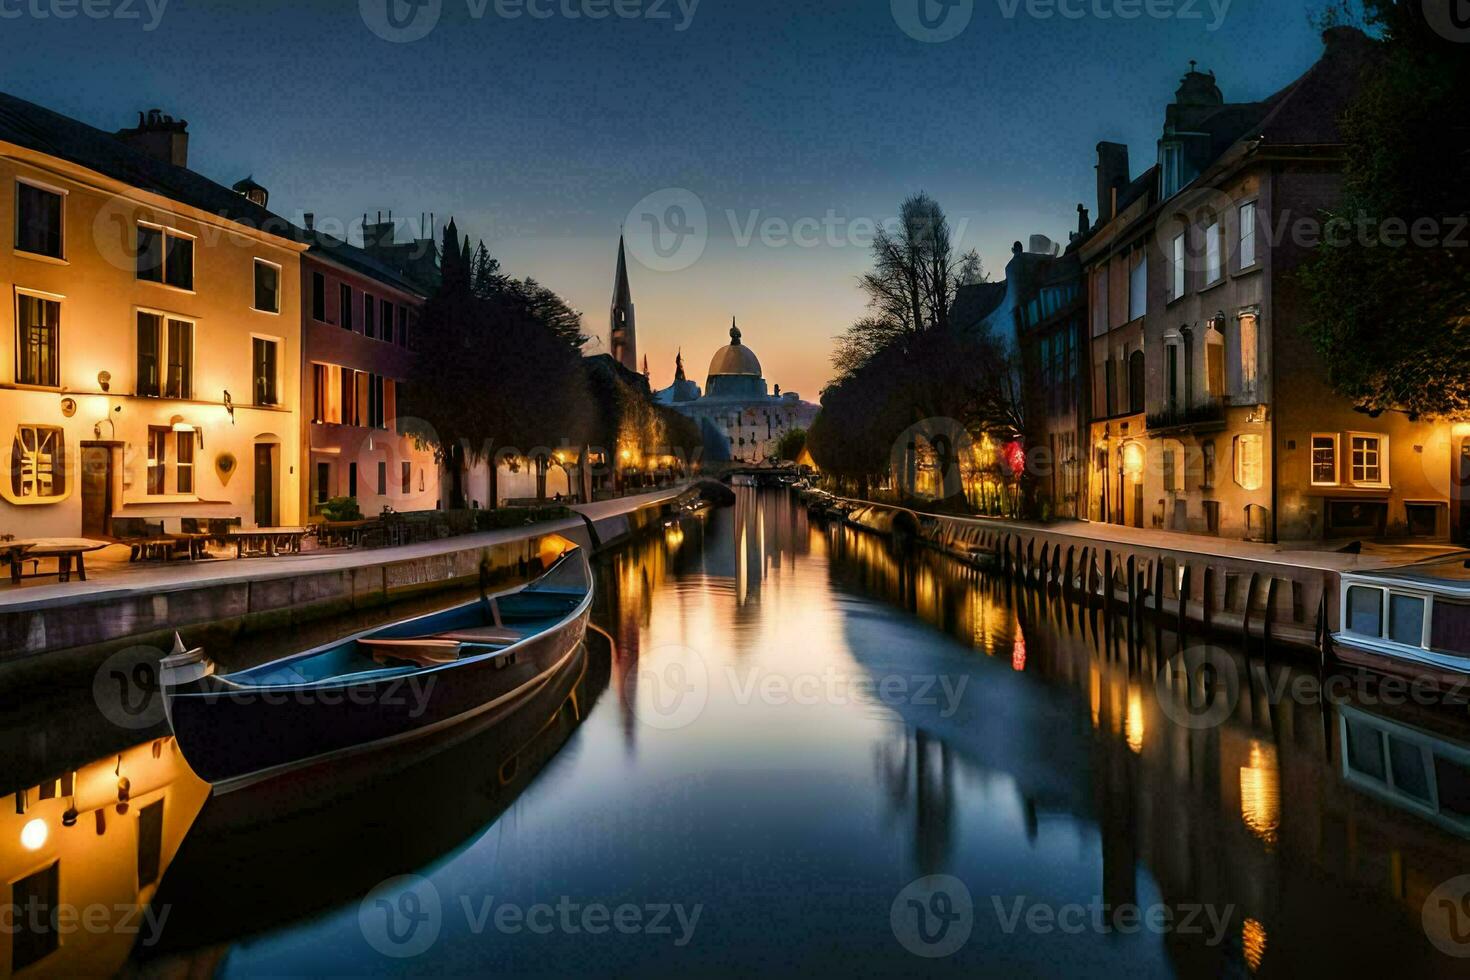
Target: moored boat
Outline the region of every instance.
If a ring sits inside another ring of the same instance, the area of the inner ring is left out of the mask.
[[[1342,574],[1339,631],[1333,633],[1334,648],[1340,660],[1382,672],[1433,683],[1441,689],[1470,697],[1470,563],[1462,556],[1395,568]]]
[[[581,548],[565,552],[540,578],[526,586],[373,630],[242,671],[221,675],[201,648],[166,657],[159,671],[166,709],[182,754],[196,774],[222,793],[306,766],[438,733],[529,696],[574,655],[584,638],[592,601],[592,574]]]

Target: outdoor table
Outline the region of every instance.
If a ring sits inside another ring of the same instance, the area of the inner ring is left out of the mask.
[[[318,538],[322,545],[327,547],[343,544],[354,547],[360,545],[365,530],[377,524],[378,521],[370,519],[351,521],[329,521],[318,524]]]
[[[301,543],[308,529],[300,527],[280,527],[276,528],[260,528],[232,531],[227,538],[235,542],[237,549],[237,558],[244,558],[247,550],[273,557],[284,551],[288,553],[300,553]]]
[[[55,574],[60,582],[69,582],[74,560],[79,580],[86,581],[84,554],[106,548],[108,543],[82,538],[40,538],[7,542],[0,546],[11,554],[11,583],[19,585],[24,577],[43,577]],[[53,573],[35,573],[30,576],[24,576],[22,572],[22,561],[42,559],[55,558],[57,562],[57,571]]]

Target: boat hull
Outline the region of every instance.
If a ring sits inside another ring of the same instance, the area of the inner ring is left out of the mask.
[[[217,793],[229,792],[284,773],[444,732],[528,698],[571,660],[584,641],[592,603],[590,571],[581,560],[586,589],[575,594],[520,591],[391,626],[334,645],[331,650],[356,647],[375,638],[413,635],[420,623],[449,623],[456,628],[477,620],[498,601],[502,608],[547,599],[561,606],[554,622],[503,648],[467,648],[463,659],[417,670],[407,665],[296,682],[299,672],[283,683],[278,666],[302,665],[319,656],[317,650],[235,675],[208,674],[180,684],[164,683],[165,706],[182,754],[196,775],[212,784]],[[272,678],[269,682],[251,682],[263,672]]]
[[[1452,696],[1455,700],[1470,699],[1470,672],[1456,670],[1406,655],[1397,655],[1380,647],[1357,642],[1348,634],[1334,633],[1332,647],[1334,659],[1341,663],[1366,669],[1378,674],[1403,679],[1418,685],[1426,685],[1443,694]]]
[[[585,636],[586,610],[567,626],[532,638],[516,649],[515,663],[502,667],[491,658],[449,671],[431,671],[364,683],[287,691],[217,689],[169,693],[167,701],[170,720],[186,761],[198,776],[214,785],[217,792],[226,792],[303,766],[434,734],[530,695],[571,658]]]

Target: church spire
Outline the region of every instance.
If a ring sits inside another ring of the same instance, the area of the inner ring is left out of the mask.
[[[686,380],[682,358],[682,349],[680,348],[676,354],[676,364],[675,381],[680,382]]]
[[[611,310],[610,348],[613,358],[631,371],[638,372],[638,365],[634,306],[628,277],[624,239],[620,235],[614,291]]]

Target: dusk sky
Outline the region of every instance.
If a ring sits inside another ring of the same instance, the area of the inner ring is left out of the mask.
[[[1017,1],[950,0],[969,23],[954,39],[930,44],[904,32],[916,0],[619,0],[637,18],[565,16],[599,8],[599,0],[526,0],[547,18],[505,0],[420,0],[423,9],[398,8],[410,31],[433,23],[427,36],[404,44],[380,38],[384,0],[258,0],[245,10],[202,0],[88,0],[92,11],[136,12],[137,19],[53,16],[69,8],[52,0],[0,0],[0,44],[5,90],[106,129],[133,124],[138,110],[155,107],[191,122],[191,167],[227,185],[249,173],[270,189],[272,209],[294,219],[311,210],[322,225],[360,222],[362,212],[392,211],[406,232],[416,231],[420,211],[455,216],[463,232],[485,240],[509,274],[536,276],[585,312],[587,328],[604,347],[618,230],[627,221],[640,354],[648,354],[656,386],[668,385],[678,345],[696,382],[736,316],[771,382],[815,400],[828,377],[831,339],[863,311],[854,279],[867,267],[870,223],[891,218],[905,194],[923,189],[937,197],[994,278],[1001,278],[1011,242],[1039,232],[1065,242],[1080,201],[1094,208],[1094,146],[1102,138],[1129,143],[1135,173],[1152,162],[1165,104],[1192,58],[1215,72],[1228,101],[1260,99],[1297,77],[1318,55],[1321,43],[1308,21],[1314,0],[1136,0],[1168,17],[1098,17],[1131,7],[1128,0]],[[650,247],[645,213],[667,215],[681,201],[694,246],[663,260]]]

